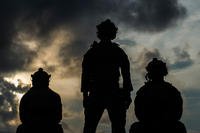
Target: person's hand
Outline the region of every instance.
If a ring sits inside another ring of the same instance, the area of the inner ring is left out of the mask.
[[[123,103],[124,108],[127,109],[128,109],[132,101],[131,97],[131,93],[130,92],[123,89],[120,90],[121,95],[121,99]]]

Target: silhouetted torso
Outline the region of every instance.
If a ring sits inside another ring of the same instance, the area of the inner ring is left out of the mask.
[[[85,55],[83,61],[82,68],[82,80],[81,91],[84,93],[88,93],[90,94],[83,99],[88,102],[84,103],[85,111],[85,120],[84,133],[95,133],[96,128],[99,121],[104,110],[107,109],[112,125],[112,133],[125,133],[126,110],[130,104],[131,100],[130,95],[130,91],[132,91],[132,86],[130,76],[130,66],[128,58],[124,51],[117,44],[110,41],[106,42],[102,42],[98,43],[94,43]],[[119,78],[122,74],[123,82],[123,89],[120,89],[119,84]]]
[[[60,96],[56,93],[50,89],[48,88],[43,89],[39,88],[37,89],[31,88],[23,97],[20,104],[20,117],[22,121],[23,122],[29,124],[48,124],[55,124],[59,123],[62,117],[62,108]]]
[[[182,113],[182,108],[183,102],[179,91],[173,86],[169,83],[164,81],[161,82],[149,81],[144,86],[140,88],[135,99],[135,112],[138,119],[142,122],[144,122],[148,121],[149,122],[153,121],[162,122],[167,122],[176,121],[180,120]]]
[[[183,109],[183,103],[181,95],[179,91],[173,86],[169,83],[164,81],[155,82],[157,81],[148,81],[147,83],[138,90],[135,100],[135,114],[139,121],[135,123],[131,126],[130,133],[174,133],[186,133],[186,130],[184,124],[183,124],[179,121],[181,117]]]
[[[124,52],[118,45],[119,44],[113,43],[112,42],[106,43],[100,42],[99,44],[97,43],[93,44],[93,45],[85,55],[84,57],[83,64],[82,88],[84,92],[86,88],[87,91],[94,92],[102,93],[105,95],[109,93],[109,91],[113,91],[113,89],[119,89],[119,84],[120,70],[121,68],[123,79],[124,77],[124,83],[123,87],[128,91],[132,90],[131,80],[130,82],[129,63],[128,58],[126,54]]]
[[[134,102],[135,104],[135,114],[139,121],[132,124],[130,129],[130,133],[186,133],[186,131],[185,127],[183,123],[179,121],[181,117],[183,110],[183,101],[180,92],[173,86],[169,83],[164,80],[164,78],[168,73],[166,63],[161,60],[156,59],[158,58],[153,58],[151,62],[150,61],[146,67],[147,72],[145,77],[147,81],[144,86],[141,87],[138,91]]]
[[[62,118],[62,106],[60,96],[56,93],[47,87],[45,88],[40,88],[32,87],[22,98],[20,104],[20,118],[26,132],[24,133],[33,133],[37,132],[38,133],[45,133],[43,132],[50,133],[61,133],[61,127],[59,124]]]

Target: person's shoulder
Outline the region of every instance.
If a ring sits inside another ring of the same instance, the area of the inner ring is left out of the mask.
[[[172,83],[166,81],[162,83],[164,84],[164,85],[169,88],[176,89],[176,87],[172,85]]]
[[[96,41],[92,41],[94,42],[90,45],[90,49],[88,50],[91,50],[99,47],[101,45]]]
[[[32,94],[32,89],[31,88],[22,96],[21,101],[24,100],[26,100],[30,98]]]
[[[140,88],[144,89],[148,88],[154,85],[155,84],[151,81],[146,81],[145,83],[144,81],[144,85]]]
[[[115,42],[112,42],[110,45],[111,47],[115,49],[121,51],[119,52],[123,52],[123,49],[119,46],[121,45]]]
[[[180,93],[178,89],[174,86],[172,85],[173,84],[165,81],[164,83],[165,87],[166,88],[172,92],[176,93]]]
[[[143,93],[147,90],[148,90],[149,86],[149,83],[147,82],[145,82],[143,86],[139,88],[139,90],[135,93],[138,95],[142,94]]]
[[[121,49],[120,46],[120,44],[116,42],[112,42],[111,45],[112,46],[116,48]]]
[[[112,44],[111,45],[114,50],[119,54],[123,56],[127,56],[123,48],[120,47],[120,44],[116,43],[117,42],[112,42]]]
[[[96,49],[97,51],[100,46],[100,44],[98,42],[94,41],[90,46],[86,53],[85,52],[84,57],[90,56],[91,54],[95,53]]]
[[[49,88],[48,90],[49,92],[53,97],[60,98],[60,95],[56,92]]]
[[[153,88],[156,88],[154,87],[158,85],[156,84],[151,81],[148,81],[143,83],[145,84],[141,87],[140,88],[137,92],[137,94],[142,94],[147,93],[145,94],[152,92],[153,90]]]

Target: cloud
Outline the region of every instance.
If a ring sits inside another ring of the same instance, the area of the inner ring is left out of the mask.
[[[59,29],[63,29],[72,34],[72,39],[69,46],[67,42],[63,42],[63,45],[60,50],[59,56],[62,60],[63,65],[68,65],[73,61],[77,62],[80,67],[80,62],[84,52],[95,38],[96,34],[96,30],[95,28],[96,24],[105,19],[106,14],[112,11],[113,6],[113,2],[97,0],[93,1],[91,0],[87,1],[77,0],[73,1],[51,0],[42,0],[44,1],[36,0],[27,1],[25,0],[7,1],[3,0],[0,7],[1,9],[0,17],[2,18],[0,25],[1,30],[0,37],[1,58],[2,62],[0,66],[0,70],[3,72],[13,72],[17,70],[23,70],[27,68],[37,56],[37,51],[42,48],[48,47],[53,39],[51,35],[54,31]],[[25,43],[24,40],[37,42],[35,51],[29,48]],[[16,38],[22,34],[25,35],[20,38],[22,40],[16,43]],[[78,70],[71,70],[76,72]],[[51,65],[50,67],[54,69]]]
[[[28,90],[28,86],[23,87],[19,86],[17,87],[10,83],[6,81],[2,78],[0,78],[0,111],[1,109],[0,118],[0,130],[1,128],[3,132],[4,128],[7,131],[11,130],[13,126],[16,126],[17,122],[16,123],[16,119],[18,116],[18,101],[16,93],[23,93]]]
[[[0,11],[0,17],[2,18],[0,22],[0,30],[1,28],[0,37],[0,45],[1,61],[0,70],[3,72],[12,72],[18,70],[24,70],[36,55],[36,53],[30,50],[22,44],[17,44],[19,43],[14,42],[17,36],[21,33],[27,34],[30,38],[28,39],[35,39],[41,42],[37,45],[41,45],[37,47],[45,47],[51,39],[50,33],[61,26],[65,26],[72,30],[73,34],[75,34],[84,27],[83,21],[82,19],[87,16],[89,9],[93,8],[99,4],[92,1],[84,3],[80,0],[70,1],[72,2],[65,1],[45,0],[43,1],[37,0],[26,1],[24,0],[8,1],[2,0],[0,6],[1,10]],[[76,50],[80,50],[78,49],[83,45],[78,45],[78,48],[72,48],[77,54]],[[77,45],[73,45],[71,46],[76,47]],[[67,58],[71,55],[67,55],[66,58]],[[86,46],[86,43],[82,44]],[[86,19],[89,21],[89,18]]]
[[[200,52],[199,53],[198,51],[197,56],[200,57]]]
[[[25,47],[20,44],[17,44],[13,42],[7,41],[5,39],[5,42],[2,42],[0,45],[0,58],[1,56],[0,64],[0,68],[1,74],[4,73],[19,70],[25,69],[31,61],[32,59],[32,58],[37,54],[29,50]],[[1,42],[1,38],[0,36],[0,40]]]
[[[178,20],[185,17],[187,12],[186,8],[179,3],[178,0],[150,0],[152,1],[146,0],[136,0],[128,4],[126,2],[125,5],[126,8],[123,8],[121,12],[121,15],[119,16],[122,21],[135,29],[141,31],[156,32],[165,30],[176,24]]]
[[[96,37],[96,25],[107,18],[111,18],[117,24],[121,23],[128,27],[132,27],[137,30],[142,31],[161,31],[171,26],[171,24],[186,14],[186,9],[179,4],[177,0],[164,0],[166,1],[156,0],[151,1],[145,0],[137,0],[133,2],[116,0],[117,1],[99,0],[90,0],[86,1],[78,0],[69,1],[57,0],[18,0],[12,1],[2,0],[0,7],[0,18],[2,18],[0,22],[0,50],[1,60],[0,71],[5,72],[13,72],[19,70],[25,70],[38,55],[37,50],[47,47],[51,44],[52,38],[51,33],[59,29],[63,29],[71,34],[70,46],[68,42],[64,42],[59,52],[59,56],[62,60],[62,65],[68,65],[72,60],[76,62],[79,67],[80,65],[81,59],[85,51]],[[22,33],[26,36],[22,36],[21,41],[15,41]],[[31,41],[36,41],[36,44],[30,44]],[[27,40],[30,45],[29,45],[23,40]],[[74,70],[75,73],[81,70]]]
[[[170,66],[171,69],[184,69],[189,67],[193,65],[194,63],[194,61],[192,60],[190,55],[188,51],[188,48],[186,47],[182,49],[180,47],[177,47],[173,48],[173,51],[175,55],[175,62],[172,64]]]
[[[121,45],[125,45],[132,46],[138,45],[137,44],[134,40],[126,39],[118,39],[115,41]]]
[[[133,63],[133,66],[135,66],[135,72],[143,73],[143,76],[145,72],[145,68],[150,61],[154,58],[162,59],[161,55],[158,49],[149,49],[143,48],[138,55],[138,56],[135,61],[131,62]]]
[[[64,122],[62,122],[62,126],[64,130],[66,130],[71,133],[74,133],[74,131],[70,128],[68,124]]]
[[[200,118],[199,120],[200,110],[199,108],[200,104],[200,90],[197,88],[188,88],[188,90],[184,90],[182,93],[185,99],[185,110],[183,115],[182,120],[185,124],[188,130],[194,130],[198,131],[200,130],[199,126]]]

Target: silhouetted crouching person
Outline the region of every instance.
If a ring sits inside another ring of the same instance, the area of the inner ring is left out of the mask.
[[[186,133],[186,130],[184,124],[179,121],[182,115],[183,107],[183,103],[181,95],[179,91],[173,86],[169,83],[164,81],[164,77],[168,74],[167,68],[165,63],[160,60],[157,60],[157,58],[154,58],[147,66],[146,68],[147,72],[146,77],[147,81],[144,86],[141,87],[138,91],[134,102],[135,104],[135,114],[139,121],[135,123],[131,126],[130,133]]]
[[[63,133],[63,130],[60,124],[59,124],[62,118],[62,108],[61,99],[59,95],[53,91],[48,87],[49,83],[49,79],[51,75],[42,70],[44,69],[40,68],[39,70],[32,75],[31,74],[32,79],[32,83],[33,87],[23,96],[20,102],[20,106],[19,110],[20,115],[20,119],[22,123],[17,129],[17,133]]]
[[[132,86],[130,76],[130,71],[129,61],[127,56],[123,50],[115,43],[110,41],[115,38],[117,31],[117,27],[109,20],[107,20],[98,25],[97,26],[97,33],[98,37],[101,41],[99,43],[95,42],[87,52],[84,57],[82,65],[82,81],[81,90],[83,94],[83,103],[85,110],[85,118],[84,133],[95,133],[99,121],[105,109],[107,109],[112,126],[112,133],[125,133],[126,114],[126,110],[127,110],[131,101],[130,93],[132,90]],[[121,69],[121,73],[123,80],[123,89],[120,89],[119,86],[120,69]]]

